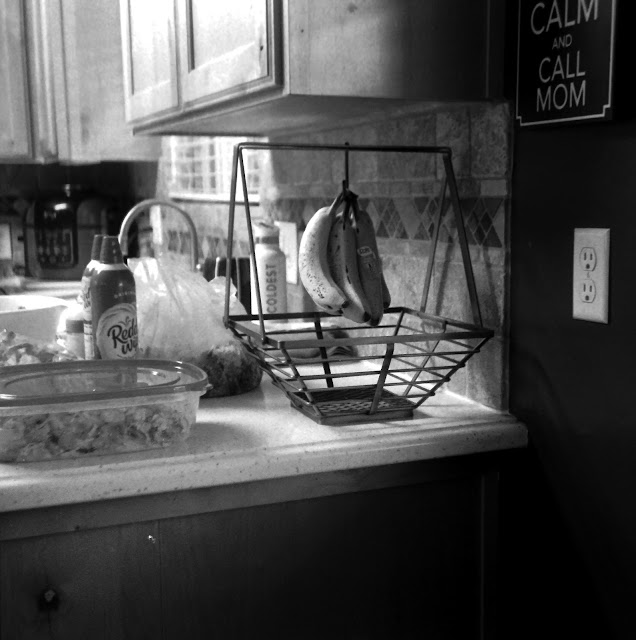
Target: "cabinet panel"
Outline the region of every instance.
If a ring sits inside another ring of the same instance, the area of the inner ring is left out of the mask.
[[[160,145],[158,140],[134,137],[132,127],[126,122],[124,80],[121,53],[121,28],[119,7],[110,0],[93,0],[89,3],[82,0],[0,0],[0,118],[3,124],[0,128],[0,159],[7,161],[23,161],[77,163],[91,163],[113,160],[154,160],[159,156]]]
[[[177,108],[179,103],[179,92],[177,78],[177,59],[175,25],[175,5],[173,0],[120,0],[126,111],[126,120],[131,121],[140,119],[152,114],[160,114]]]
[[[272,0],[236,0],[230,4],[224,3],[211,3],[206,0],[179,0],[180,78],[183,102],[187,105],[199,101],[208,103],[256,92],[277,83],[280,63],[276,54],[275,44],[279,39],[279,15]]]
[[[163,604],[166,640],[187,637],[254,638],[386,638],[429,637],[454,639],[479,637],[482,538],[479,477],[453,481],[359,493],[167,520],[161,522]]]
[[[120,41],[117,37],[121,32],[119,7],[111,0],[93,0],[89,3],[78,0],[60,0],[47,3],[49,29],[52,43],[52,62],[55,97],[55,112],[59,156],[63,160],[78,162],[95,162],[111,160],[155,159],[158,153],[158,141],[143,137],[134,138],[131,126],[125,122],[123,72]]]
[[[0,547],[0,639],[5,640],[33,640],[60,638],[67,640],[99,640],[129,638],[155,640],[161,637],[160,610],[159,557],[157,524],[148,523],[5,542]]]
[[[474,0],[363,0],[355,5],[339,0],[293,0],[293,9],[289,15],[289,61],[290,93],[299,94],[429,100],[465,100],[482,98],[488,95],[487,78],[489,43],[489,2]]]
[[[56,122],[56,109],[63,111],[64,100],[56,107],[55,85],[53,75],[53,56],[49,12],[56,11],[56,20],[60,21],[59,7],[56,3],[43,0],[28,0],[25,2],[27,21],[27,43],[29,75],[29,84],[31,104],[32,160],[43,162],[56,161],[58,157]],[[57,30],[61,28],[58,22]]]
[[[29,124],[28,117],[29,111],[25,46],[25,23],[21,0],[0,0],[0,123],[0,157],[17,158],[28,156],[30,149]]]

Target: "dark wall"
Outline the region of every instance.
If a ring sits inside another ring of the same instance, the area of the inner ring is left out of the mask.
[[[636,418],[633,411],[636,398],[636,376],[632,370],[636,323],[636,119],[636,107],[628,95],[628,86],[634,82],[626,71],[635,58],[634,38],[628,31],[627,3],[619,6],[616,59],[615,118],[609,122],[515,129],[514,140],[511,221],[510,408],[527,426],[537,457],[537,472],[546,480],[547,498],[557,508],[545,525],[562,524],[569,556],[579,558],[581,575],[590,576],[590,583],[572,582],[571,590],[584,589],[587,598],[598,595],[599,612],[581,606],[580,616],[606,620],[605,638],[636,638]],[[572,319],[572,283],[573,237],[575,227],[610,228],[610,324],[593,323]],[[508,21],[508,60],[514,59],[514,21]]]

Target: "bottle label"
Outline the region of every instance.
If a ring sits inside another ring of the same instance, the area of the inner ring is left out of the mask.
[[[84,345],[85,359],[90,360],[95,358],[95,353],[93,341],[92,322],[84,320]]]
[[[91,314],[90,281],[91,280],[90,276],[85,275],[81,277],[80,293],[80,297],[83,308],[84,314],[84,319],[89,319]]]
[[[278,287],[279,274],[276,264],[269,264],[265,263],[265,301],[266,313],[276,313],[280,306]]]
[[[284,254],[280,249],[265,245],[256,245],[255,254],[258,272],[258,285],[263,314],[287,313],[286,267],[286,259]],[[251,313],[258,314],[258,300],[256,290],[256,273],[251,269],[252,290]]]
[[[129,303],[119,303],[109,308],[100,316],[96,327],[93,327],[96,351],[95,356],[99,359],[123,359],[136,357],[138,348],[138,333],[136,309],[136,305]]]

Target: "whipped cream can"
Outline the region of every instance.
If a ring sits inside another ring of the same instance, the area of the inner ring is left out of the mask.
[[[101,244],[100,262],[91,278],[90,287],[90,299],[91,303],[93,355],[93,359],[121,359],[136,358],[138,353],[138,334],[135,279],[129,268],[124,264],[120,246],[116,236],[104,236]]]

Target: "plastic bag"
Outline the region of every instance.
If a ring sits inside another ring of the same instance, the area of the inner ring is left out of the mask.
[[[223,322],[226,281],[225,277],[218,277],[208,282],[203,275],[165,257],[161,259],[149,258],[140,258],[133,268],[136,286],[139,354],[145,358],[162,358],[187,361],[197,365],[208,373],[211,389],[205,396],[235,395],[252,389],[260,384],[262,374],[257,364]],[[231,285],[230,314],[245,314],[246,310],[236,296],[236,289]]]
[[[232,333],[224,326],[223,317],[225,298],[225,278],[208,281],[199,273],[190,270],[178,263],[163,259],[159,261],[153,258],[141,258],[133,270],[137,291],[138,337],[140,354],[147,358],[159,357],[179,360],[193,358],[210,349],[230,342],[234,339]],[[235,306],[241,303],[233,296]]]

